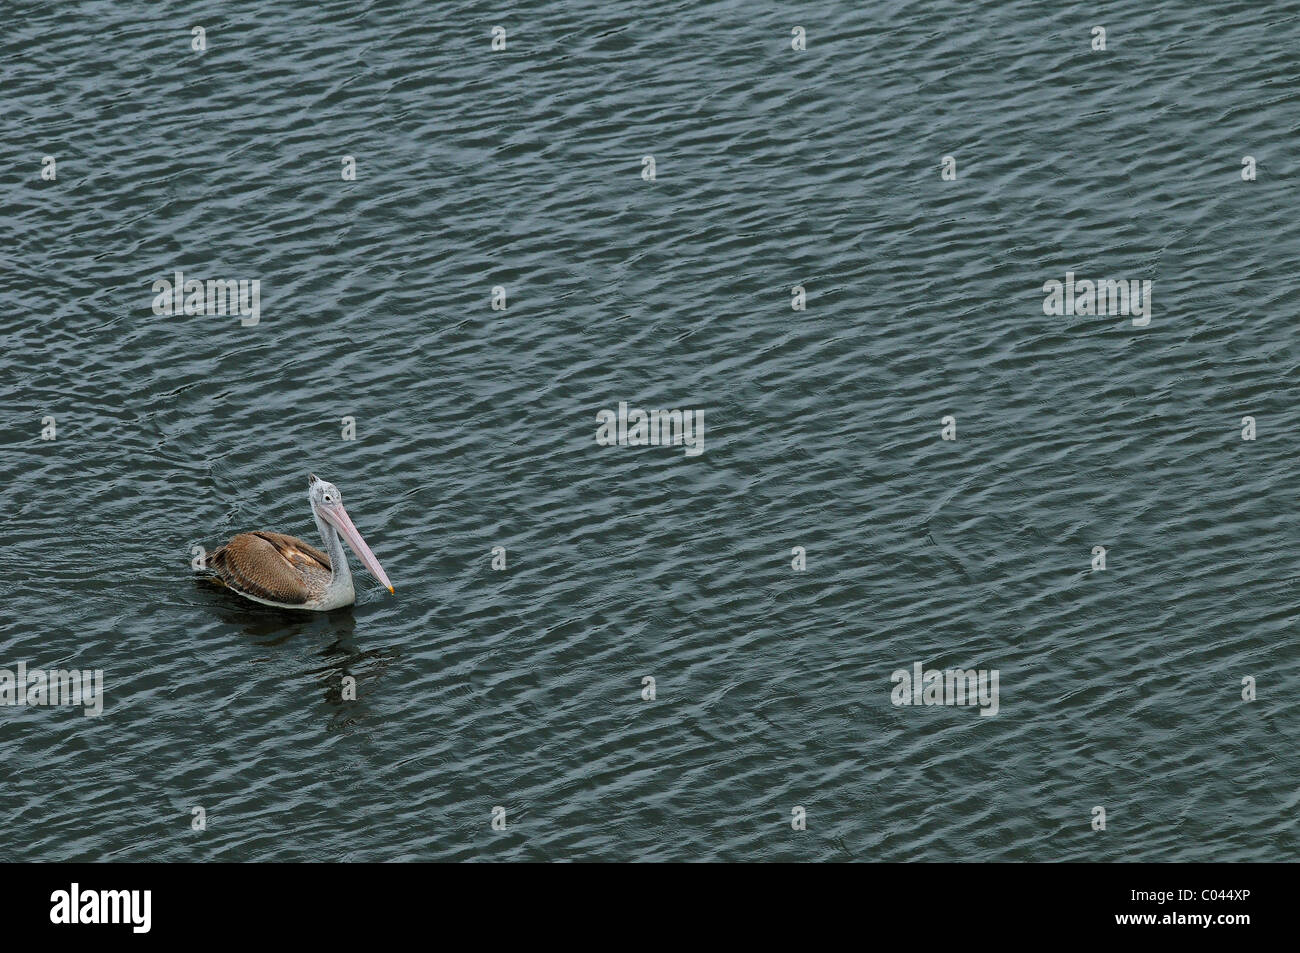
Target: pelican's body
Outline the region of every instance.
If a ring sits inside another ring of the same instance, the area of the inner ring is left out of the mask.
[[[326,611],[354,604],[355,592],[348,560],[342,544],[345,540],[369,571],[392,592],[393,588],[382,568],[344,510],[338,488],[311,475],[309,479],[309,499],[315,521],[325,547],[324,552],[293,536],[267,531],[239,534],[208,556],[208,566],[227,587],[252,601],[287,609]]]

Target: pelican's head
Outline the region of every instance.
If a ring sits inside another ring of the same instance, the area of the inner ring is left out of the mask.
[[[394,589],[377,559],[357,530],[343,506],[341,493],[335,484],[317,478],[313,473],[309,478],[309,490],[308,495],[314,514],[318,515],[325,523],[334,528],[353,551],[368,571],[392,593]]]

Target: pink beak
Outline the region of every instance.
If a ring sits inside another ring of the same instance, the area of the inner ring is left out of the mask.
[[[395,592],[392,585],[374,554],[361,536],[341,504],[326,505],[320,503],[319,508],[322,515],[330,524],[334,526],[368,571],[392,593]]]

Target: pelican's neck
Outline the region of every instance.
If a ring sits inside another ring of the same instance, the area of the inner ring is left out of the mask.
[[[326,552],[330,560],[331,576],[329,587],[330,592],[352,588],[352,581],[350,567],[343,544],[336,529],[322,518],[313,504],[312,513],[324,544]]]

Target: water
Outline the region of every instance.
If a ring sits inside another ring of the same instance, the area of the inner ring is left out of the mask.
[[[4,27],[0,413],[0,666],[103,668],[106,710],[0,707],[0,860],[1247,860],[1295,858],[1298,839],[1296,434],[1300,429],[1296,206],[1300,5],[1231,3],[979,4],[518,3],[509,7],[345,2],[311,4],[16,5]],[[280,613],[195,584],[190,551],[260,527],[316,538],[304,494],[309,470],[334,481],[397,588],[394,597],[361,575],[356,608],[321,617]],[[891,672],[916,664],[998,669],[1001,711],[891,705]],[[706,410],[705,450],[597,446],[595,413],[619,405]],[[1153,319],[1043,315],[1043,282],[1066,275],[1153,280]],[[260,280],[260,319],[153,314],[151,285],[179,269],[196,278]],[[206,27],[207,52],[190,51],[191,26]],[[1241,181],[1241,156],[1256,156],[1258,181]],[[1108,27],[1107,51],[1089,49],[1096,24]],[[491,547],[507,547],[507,570],[491,570]],[[807,311],[791,311],[792,286],[806,287]],[[957,441],[939,439],[943,416],[956,417]],[[940,179],[942,156],[957,159],[957,181]],[[41,181],[42,156],[56,157],[57,180]],[[1257,701],[1242,702],[1242,677],[1257,678]],[[1107,547],[1107,570],[1089,569],[1095,545]]]

